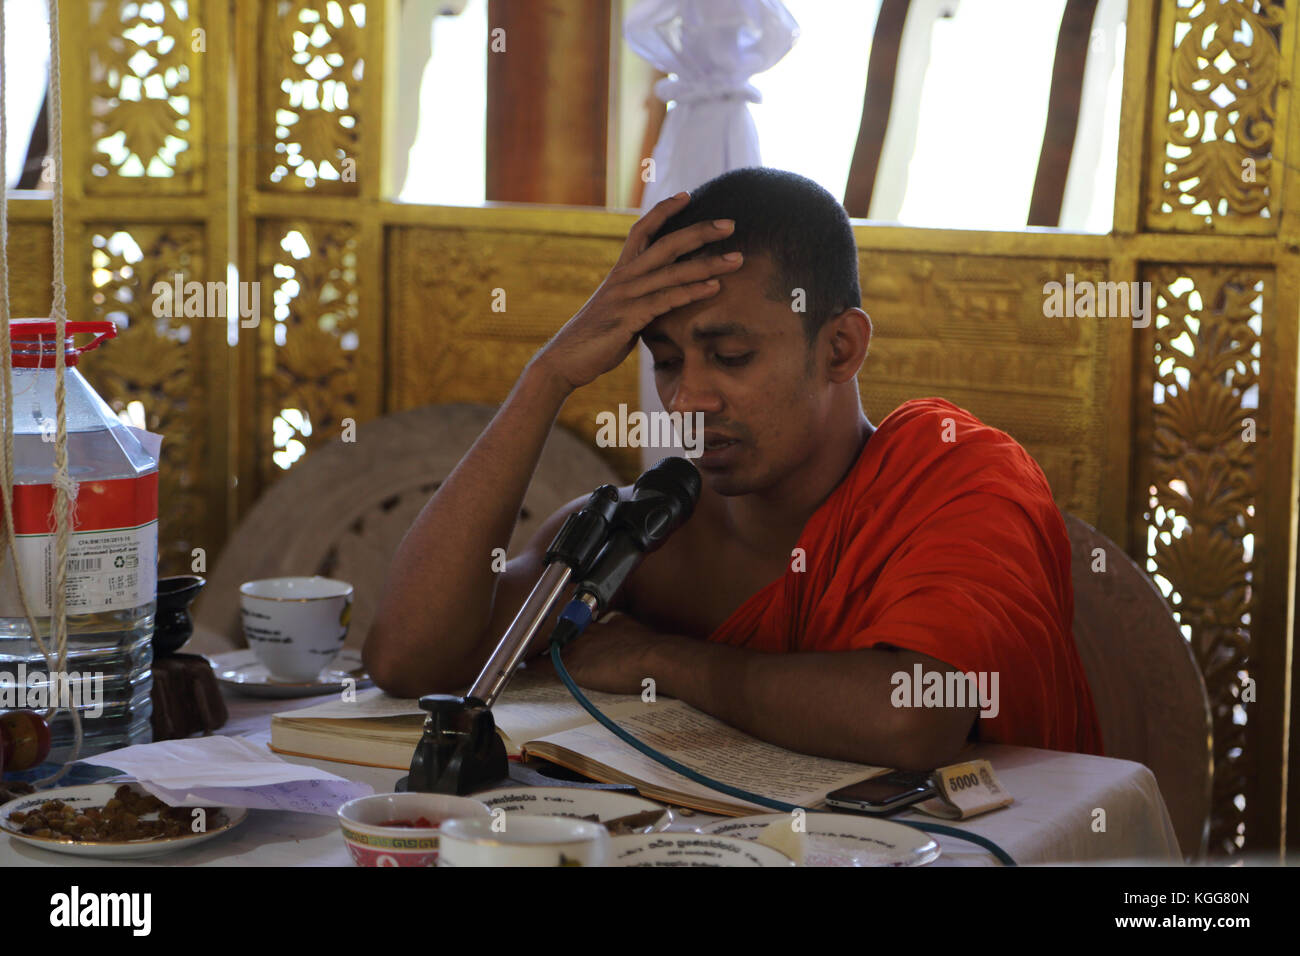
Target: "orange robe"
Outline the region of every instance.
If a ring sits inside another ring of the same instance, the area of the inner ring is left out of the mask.
[[[1040,467],[1011,437],[940,398],[906,402],[881,422],[847,476],[808,520],[798,542],[807,562],[804,570],[791,569],[743,603],[710,637],[711,641],[767,652],[840,651],[889,646],[920,652],[965,672],[998,672],[997,714],[975,719],[978,740],[1101,754],[1101,736],[1089,687],[1074,644],[1070,546],[1064,523]],[[895,693],[906,694],[906,684],[896,677]]]

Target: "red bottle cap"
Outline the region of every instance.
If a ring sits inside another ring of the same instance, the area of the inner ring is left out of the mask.
[[[56,324],[53,319],[31,318],[11,319],[10,337],[13,346],[12,365],[19,368],[54,368],[56,361]],[[117,333],[116,324],[107,320],[85,321],[70,321],[65,322],[64,352],[67,366],[75,366],[79,355],[95,348],[104,340],[115,337]],[[79,333],[91,333],[96,337],[85,345],[79,347],[72,345],[72,336]]]

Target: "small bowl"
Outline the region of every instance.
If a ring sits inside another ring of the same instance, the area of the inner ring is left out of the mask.
[[[344,840],[355,863],[363,867],[398,866],[402,867],[435,866],[438,861],[441,823],[452,818],[491,818],[491,811],[483,802],[470,798],[439,794],[405,792],[365,796],[350,801],[339,807],[338,816]],[[435,828],[383,826],[385,822],[395,820],[414,820],[422,816],[435,824]]]
[[[196,575],[179,575],[157,579],[155,626],[152,644],[156,657],[167,656],[177,652],[193,635],[193,624],[189,611],[190,604],[196,599],[206,582],[203,577]]]

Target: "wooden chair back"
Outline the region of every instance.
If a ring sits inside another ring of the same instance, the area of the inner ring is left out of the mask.
[[[349,581],[356,589],[346,648],[360,648],[370,628],[393,554],[415,517],[491,421],[496,409],[487,405],[451,404],[426,406],[376,419],[359,426],[353,443],[336,440],[311,452],[268,490],[242,520],[222,552],[194,609],[195,635],[185,650],[197,653],[212,653],[247,646],[241,630],[239,585],[246,581],[276,576],[319,575]],[[521,547],[557,508],[604,483],[621,484],[610,466],[583,441],[560,427],[554,428],[530,485],[508,551]]]
[[[1074,603],[1074,637],[1096,704],[1106,755],[1144,763],[1155,775],[1186,860],[1202,859],[1207,847],[1213,764],[1211,713],[1203,679],[1191,650],[1162,595],[1144,571],[1110,540],[1078,518],[1064,516],[1072,546]]]

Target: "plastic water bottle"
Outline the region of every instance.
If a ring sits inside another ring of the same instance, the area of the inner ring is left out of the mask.
[[[78,356],[117,334],[111,321],[67,322],[65,397],[69,475],[77,487],[67,553],[67,664],[51,682],[47,663],[31,633],[18,598],[13,559],[6,553],[0,576],[0,709],[41,709],[49,698],[76,707],[82,718],[83,740],[80,757],[151,740],[152,641],[156,598],[158,469],[156,437],[123,424],[75,367]],[[44,319],[12,320],[14,415],[14,511],[17,557],[29,606],[46,646],[55,654],[51,625],[55,554],[54,490],[56,414],[55,323]],[[73,719],[65,708],[51,718],[51,761],[68,759],[73,745]],[[73,334],[94,333],[95,340],[79,348],[73,346]]]

